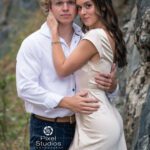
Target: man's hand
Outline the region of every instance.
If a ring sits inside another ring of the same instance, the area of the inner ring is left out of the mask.
[[[98,100],[93,98],[89,98],[87,97],[88,93],[89,92],[84,91],[82,92],[81,92],[74,96],[70,97],[64,97],[59,104],[59,107],[67,108],[73,111],[74,112],[76,112],[84,114],[90,114],[98,110],[99,106],[99,102]]]
[[[98,88],[99,88],[107,92],[113,92],[116,88],[117,84],[116,75],[116,65],[114,64],[113,63],[110,74],[98,73],[95,77],[95,81],[97,84]]]

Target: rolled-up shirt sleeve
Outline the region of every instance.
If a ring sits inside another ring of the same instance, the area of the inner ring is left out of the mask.
[[[31,47],[29,42],[26,39],[22,44],[19,51],[17,56],[16,69],[16,81],[18,96],[25,101],[27,101],[36,105],[42,106],[48,109],[55,108],[64,96],[57,94],[42,87],[40,83],[40,74],[42,70],[42,66],[40,65],[41,61],[41,59],[38,50],[35,54],[35,50],[33,53],[33,47]]]
[[[109,100],[112,101],[115,99],[116,99],[116,98],[119,94],[119,84],[117,84],[117,86],[115,90],[111,93],[108,92],[106,93]]]

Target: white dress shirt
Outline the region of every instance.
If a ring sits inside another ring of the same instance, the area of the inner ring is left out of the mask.
[[[27,112],[36,114],[42,116],[51,118],[67,116],[74,114],[70,110],[62,108],[55,108],[64,96],[71,96],[75,94],[75,80],[73,74],[64,78],[58,76],[56,72],[55,68],[53,64],[52,53],[51,40],[51,36],[48,27],[45,22],[40,29],[32,34],[24,40],[21,46],[17,56],[16,72],[17,88],[18,96],[25,101],[25,107]],[[82,34],[81,28],[75,24],[73,24],[74,32],[70,47],[68,47],[65,41],[61,38],[62,45],[65,55],[68,56],[71,52],[77,45],[81,38]]]
[[[73,74],[64,78],[58,76],[56,72],[55,68],[53,64],[52,53],[51,41],[51,37],[48,26],[45,22],[39,30],[35,32],[26,38],[22,43],[17,56],[16,71],[17,92],[19,97],[25,101],[25,107],[27,112],[36,114],[44,117],[53,118],[67,116],[74,114],[69,109],[61,108],[56,108],[56,107],[64,96],[71,96],[75,94],[75,78]],[[69,48],[64,39],[60,38],[64,52],[65,56],[67,57],[77,45],[83,35],[81,28],[77,25],[73,23],[74,32],[71,43]],[[115,91],[111,96],[117,95]]]

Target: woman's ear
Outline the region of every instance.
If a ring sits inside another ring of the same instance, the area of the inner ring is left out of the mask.
[[[98,15],[101,19],[102,15],[99,9],[96,9],[96,15]]]
[[[106,9],[105,7],[102,7],[101,10],[96,9],[96,14],[100,17],[104,17],[104,16]]]
[[[105,12],[106,10],[106,8],[104,7],[102,7],[102,11]]]

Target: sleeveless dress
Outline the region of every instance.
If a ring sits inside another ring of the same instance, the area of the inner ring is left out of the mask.
[[[69,149],[70,150],[127,150],[124,136],[123,127],[123,122],[121,117],[118,111],[117,110],[111,103],[108,99],[105,92],[97,88],[96,84],[94,80],[95,74],[99,71],[105,73],[109,73],[111,70],[111,66],[113,62],[113,52],[110,45],[107,35],[103,29],[92,29],[94,30],[90,30],[87,34],[86,33],[82,40],[87,40],[91,42],[96,48],[100,55],[100,59],[98,62],[94,63],[90,61],[87,62],[81,69],[76,72],[76,79],[77,91],[84,90],[84,89],[88,90],[88,96],[90,97],[94,97],[98,99],[100,103],[100,108],[95,112],[89,115],[82,114],[76,113],[76,126],[75,135],[72,143]],[[82,50],[85,51],[86,53],[86,50]]]

